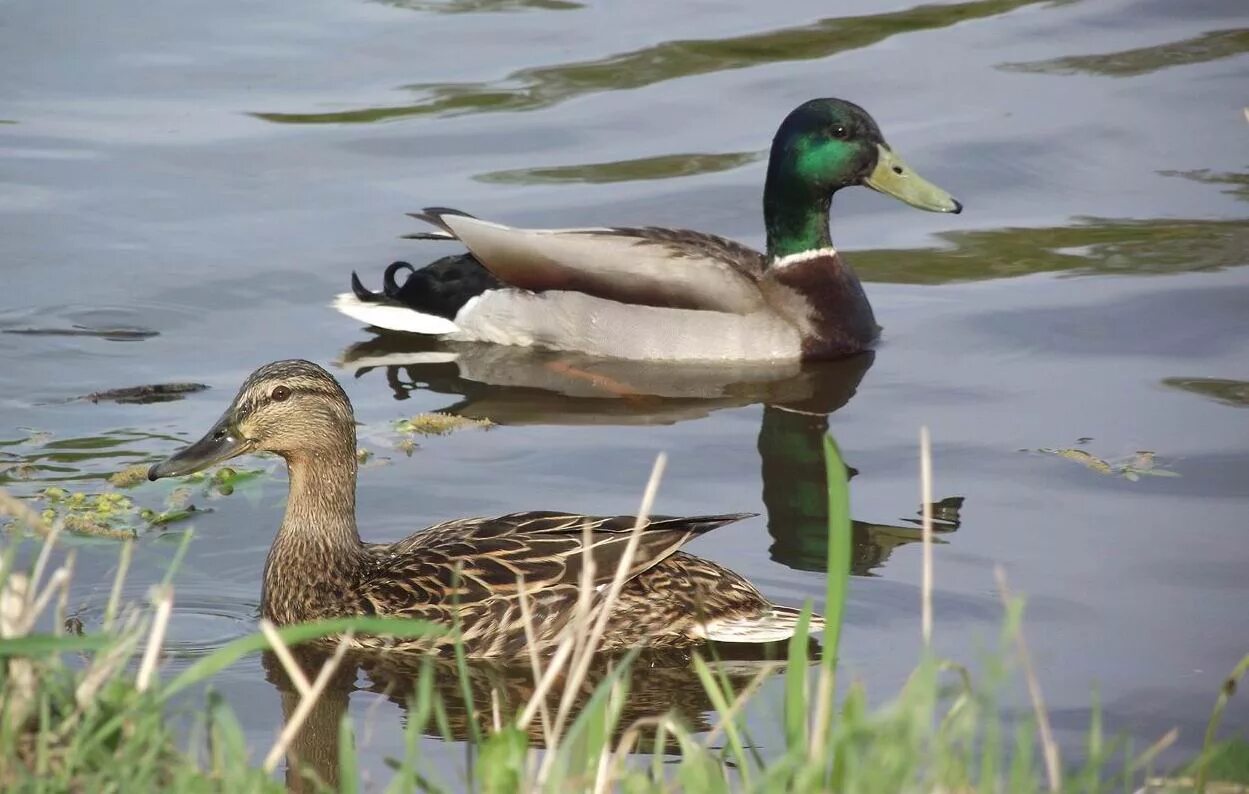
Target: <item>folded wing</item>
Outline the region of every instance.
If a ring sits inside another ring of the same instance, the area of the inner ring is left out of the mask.
[[[465,604],[518,594],[518,580],[523,578],[530,593],[566,588],[574,591],[580,584],[586,553],[594,562],[592,585],[598,589],[612,581],[627,546],[635,519],[631,516],[594,517],[543,511],[511,514],[490,519],[460,519],[432,527],[388,548],[392,567],[403,569],[404,577],[388,576],[366,584],[366,594],[390,603],[437,604]],[[749,513],[691,517],[653,517],[645,523],[626,578],[632,578],[676,552],[685,541],[723,525],[748,517]]]
[[[427,210],[413,215],[438,227],[443,232],[413,236],[440,239],[454,235],[500,282],[531,291],[575,291],[622,303],[747,314],[764,305],[757,283],[765,265],[761,253],[720,237],[691,231],[650,228],[620,228],[545,230],[515,229],[446,210]]]

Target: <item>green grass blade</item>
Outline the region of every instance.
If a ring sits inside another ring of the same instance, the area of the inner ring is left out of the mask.
[[[560,758],[556,768],[574,775],[581,773],[592,775],[599,757],[615,732],[620,718],[620,709],[610,709],[612,689],[618,685],[622,688],[622,703],[628,696],[628,683],[627,674],[634,664],[641,649],[634,648],[614,661],[612,669],[598,681],[587,702],[581,707],[560,742],[560,751],[565,757]]]
[[[288,646],[341,634],[349,629],[361,634],[414,638],[439,636],[446,633],[446,629],[430,622],[397,618],[345,617],[286,626],[277,629],[278,634]],[[160,696],[163,701],[186,688],[209,678],[249,654],[258,652],[269,647],[268,639],[259,631],[228,643],[190,666],[163,688]]]
[[[850,515],[849,490],[845,464],[836,441],[829,435],[824,437],[824,444],[829,512],[829,539],[827,557],[825,624],[823,639],[823,663],[835,666],[838,653],[852,554],[852,529]]]
[[[407,723],[408,733],[417,733],[424,732],[429,723],[433,708],[433,700],[437,695],[434,690],[434,683],[435,673],[433,660],[428,658],[423,660],[413,693],[408,702],[408,714]]]
[[[579,716],[583,718],[581,729],[572,741],[565,740],[563,744],[565,748],[573,750],[572,757],[561,759],[565,770],[575,770],[574,774],[588,780],[593,780],[599,759],[609,742],[619,711],[613,708],[612,685],[606,685],[601,691],[603,696],[593,698]]]
[[[36,762],[35,767],[36,779],[41,783],[48,779],[49,759],[53,724],[51,714],[51,697],[46,693],[42,693],[39,699],[39,722],[40,728],[36,734]]]
[[[427,788],[423,786],[417,769],[421,759],[422,734],[432,714],[433,680],[432,659],[422,659],[420,671],[415,683],[414,689],[407,702],[407,719],[404,728],[404,757],[389,785],[386,789],[387,794],[393,794]]]
[[[1196,771],[1196,794],[1204,794],[1209,768],[1209,760],[1214,754],[1217,730],[1227,703],[1234,694],[1240,681],[1249,671],[1249,654],[1240,660],[1223,684],[1208,722],[1203,743],[1202,760]]]
[[[788,661],[785,672],[785,691],[784,714],[786,745],[789,749],[798,748],[806,749],[808,740],[808,690],[809,626],[812,609],[809,601],[803,605],[795,630],[788,643]]]
[[[717,713],[721,716],[724,732],[744,789],[751,789],[751,765],[747,757],[740,730],[740,715],[726,718],[730,705],[729,697],[733,694],[722,690],[714,674],[699,654],[695,653],[693,657],[693,663],[697,674],[704,689]]]
[[[706,749],[694,740],[683,727],[675,736],[680,746],[680,759],[675,776],[678,790],[703,794],[712,794],[729,791],[725,765],[717,761]]]
[[[1000,790],[1000,764],[1002,749],[1001,724],[999,715],[994,711],[986,717],[980,744],[980,755],[979,779],[977,788],[980,794],[990,794]]]
[[[1036,731],[1033,723],[1024,723],[1016,727],[1014,752],[1011,757],[1006,791],[1012,794],[1026,794],[1040,789],[1038,771],[1034,761],[1035,735]]]
[[[829,516],[826,568],[826,599],[818,691],[815,697],[811,744],[817,743],[817,736],[827,741],[832,732],[832,724],[835,716],[836,676],[840,641],[851,562],[852,534],[849,503],[849,491],[845,464],[835,440],[829,434],[824,437],[824,447]],[[819,763],[820,767],[829,771],[829,766]]]
[[[667,754],[669,741],[667,721],[661,721],[655,732],[650,769],[651,780],[662,781],[664,776],[663,766]]]
[[[39,657],[61,653],[95,650],[107,647],[113,639],[102,635],[86,635],[82,636],[68,635],[33,634],[22,637],[0,639],[0,658],[11,657]]]
[[[345,713],[339,723],[338,740],[339,766],[339,794],[354,794],[358,791],[360,782],[358,760],[351,717]]]
[[[481,745],[475,768],[480,791],[484,794],[508,794],[521,791],[528,748],[528,735],[511,725],[504,727],[500,732],[490,735]]]
[[[248,756],[247,742],[243,728],[218,692],[209,692],[207,698],[207,730],[209,741],[209,759],[211,774],[221,777],[227,777],[233,767]]]
[[[180,568],[182,562],[186,554],[193,536],[193,530],[188,528],[182,533],[182,537],[171,561],[167,567],[161,583],[162,586],[167,586],[171,584],[174,576]]]
[[[436,693],[436,695],[432,701],[434,725],[437,731],[437,735],[445,741],[455,741],[455,735],[451,727],[450,718],[447,712],[445,700],[440,693]]]
[[[474,701],[470,672],[468,668],[466,653],[462,643],[458,642],[454,644],[454,656],[457,672],[457,678],[460,688],[460,693],[463,700],[467,716],[466,723],[469,741],[475,744],[481,742],[482,738],[477,713],[477,705]],[[485,707],[489,709],[489,703]]]

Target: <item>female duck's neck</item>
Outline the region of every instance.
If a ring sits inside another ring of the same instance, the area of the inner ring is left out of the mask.
[[[300,454],[287,457],[290,484],[285,516],[275,544],[291,544],[313,548],[323,553],[342,553],[354,556],[361,544],[356,524],[355,497],[357,462],[354,452],[345,449],[337,453]]]
[[[262,597],[262,614],[279,624],[336,616],[342,612],[364,552],[357,530],[355,516],[355,491],[357,464],[353,448],[333,454],[300,455],[287,457],[290,485],[287,506],[282,525],[268,555],[264,573]]]
[[[770,168],[764,192],[764,211],[767,236],[767,252],[769,261],[804,252],[832,247],[829,229],[829,219],[831,196],[823,191],[816,193],[802,180],[780,168]]]

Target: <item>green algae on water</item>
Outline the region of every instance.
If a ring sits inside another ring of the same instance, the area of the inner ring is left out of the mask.
[[[429,412],[398,420],[395,424],[395,430],[404,435],[438,436],[447,435],[461,429],[474,428],[486,430],[495,427],[494,423],[488,419],[466,417],[454,414],[439,412]]]

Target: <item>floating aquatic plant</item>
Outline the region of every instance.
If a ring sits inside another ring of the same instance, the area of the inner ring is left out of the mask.
[[[19,428],[25,435],[15,439],[0,439],[0,485],[14,485],[15,495],[29,503],[37,515],[48,525],[58,525],[72,534],[114,539],[130,539],[146,531],[182,522],[205,510],[192,502],[233,495],[240,488],[253,498],[259,498],[261,485],[269,468],[237,469],[226,466],[184,478],[174,488],[136,488],[147,483],[147,470],[153,456],[145,447],[136,450],[133,446],[153,439],[182,442],[178,439],[130,430],[115,430],[84,438],[55,439],[52,434],[28,428]],[[123,465],[134,458],[144,462]],[[0,523],[1,530],[13,522]]]
[[[1145,476],[1164,477],[1181,477],[1178,472],[1156,466],[1156,452],[1148,450],[1141,450],[1125,457],[1113,459],[1103,459],[1083,449],[1075,448],[1039,448],[1035,450],[1023,450],[1054,455],[1082,464],[1085,468],[1103,475],[1116,476],[1135,482]],[[1077,442],[1082,443],[1092,440],[1085,438]]]
[[[415,436],[444,436],[461,429],[472,428],[487,430],[496,426],[491,420],[483,418],[472,418],[444,412],[428,412],[395,421],[393,428],[401,437],[394,447],[410,457],[419,445],[415,440]]]
[[[437,436],[446,435],[458,430],[468,428],[489,429],[495,426],[491,420],[483,418],[475,418],[440,412],[430,412],[416,415],[412,417],[398,420],[395,424],[395,429],[400,433],[410,435]]]

